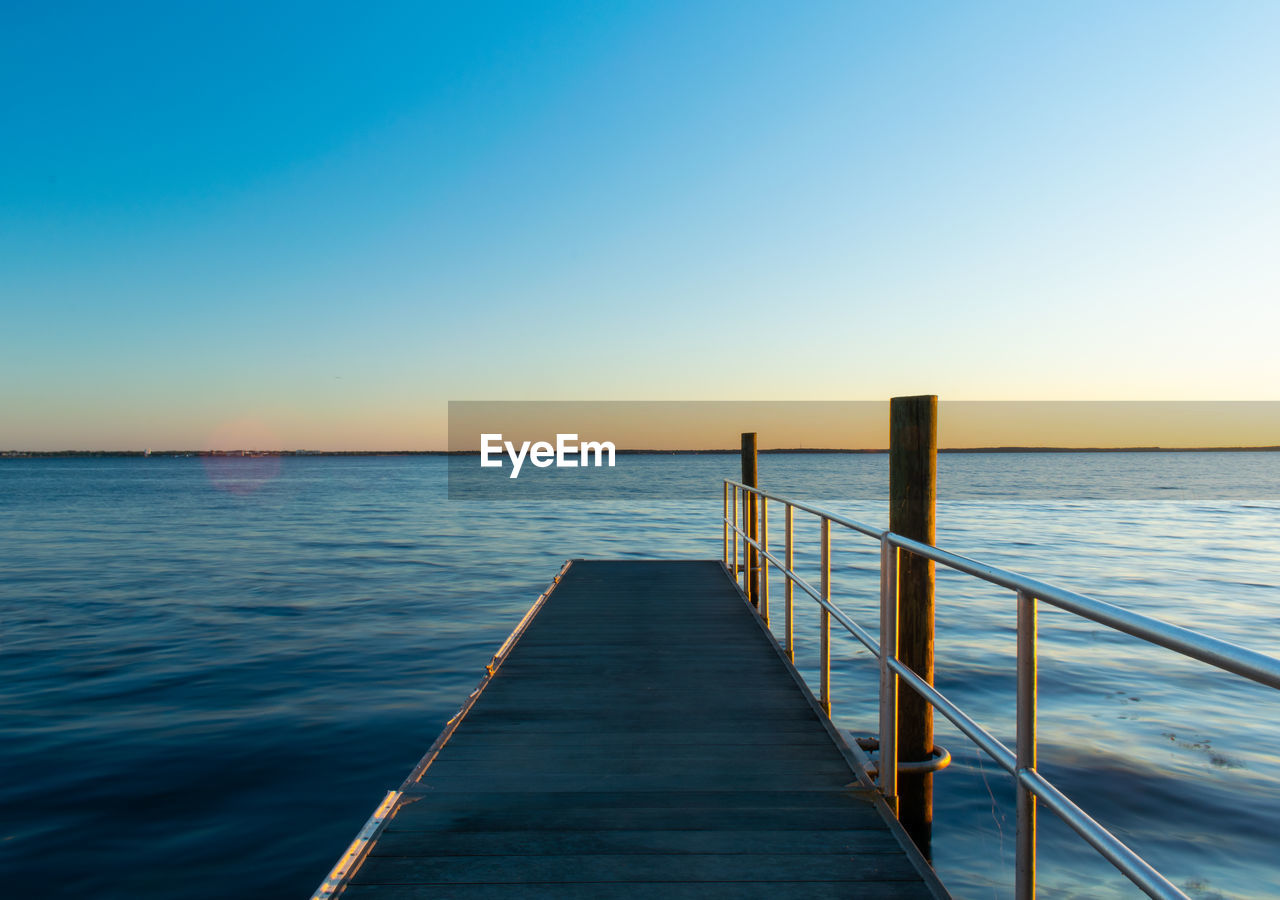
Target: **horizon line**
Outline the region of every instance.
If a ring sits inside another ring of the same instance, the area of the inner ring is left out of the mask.
[[[298,456],[478,456],[481,450],[424,450],[402,449],[341,450],[278,449],[239,448],[231,450],[194,449],[136,450],[0,450],[0,458],[148,457],[191,457],[250,458]],[[1006,446],[942,447],[937,449],[937,453],[1034,453],[1185,452],[1280,452],[1280,445],[1169,447],[1160,446],[1082,447],[1005,445]],[[617,455],[740,455],[740,448],[670,449],[657,448],[616,449]],[[888,448],[801,448],[760,448],[757,454],[888,454]]]

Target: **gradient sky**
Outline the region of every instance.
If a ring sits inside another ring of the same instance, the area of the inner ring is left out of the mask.
[[[0,449],[204,447],[250,433],[284,448],[443,448],[448,399],[881,399],[922,392],[948,399],[1280,399],[1280,3],[857,4],[853,3],[308,4],[8,4],[0,22]]]

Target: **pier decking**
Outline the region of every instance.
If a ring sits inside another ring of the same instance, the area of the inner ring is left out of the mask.
[[[918,898],[945,895],[918,854],[889,822],[813,700],[719,561],[574,561],[525,622],[493,672],[365,834],[338,889],[343,898],[484,897],[626,898],[637,897],[825,897]]]

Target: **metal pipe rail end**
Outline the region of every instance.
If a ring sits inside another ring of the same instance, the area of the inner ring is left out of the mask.
[[[944,747],[935,744],[931,752],[930,758],[926,760],[905,762],[898,760],[897,769],[898,773],[917,774],[932,774],[950,766],[953,760],[950,752]],[[859,747],[866,752],[878,752],[880,748],[880,742],[878,737],[861,737],[855,739]],[[870,777],[877,777],[879,769],[879,760],[872,760],[866,770]]]

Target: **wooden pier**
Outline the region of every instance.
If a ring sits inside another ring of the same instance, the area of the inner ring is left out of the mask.
[[[920,898],[947,895],[871,786],[847,747],[720,561],[576,561],[568,565],[503,647],[483,682],[397,793],[389,796],[316,896],[387,900],[418,897],[691,898],[813,897]]]

